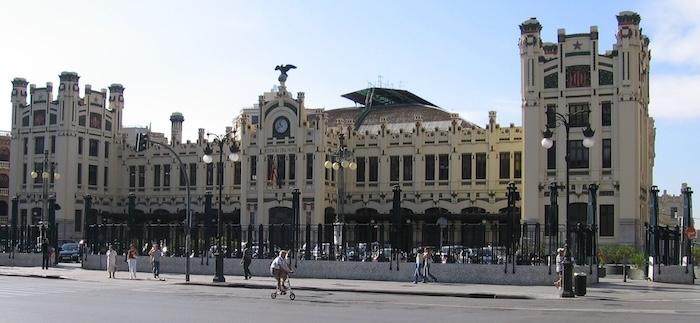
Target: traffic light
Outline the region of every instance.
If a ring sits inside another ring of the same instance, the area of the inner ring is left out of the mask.
[[[138,133],[136,139],[135,148],[136,152],[140,152],[146,150],[148,146],[147,147],[148,141],[148,134],[146,133]]]

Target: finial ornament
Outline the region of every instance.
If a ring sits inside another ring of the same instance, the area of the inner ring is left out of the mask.
[[[289,64],[285,65],[277,65],[274,70],[279,70],[281,74],[278,78],[281,87],[284,87],[287,77],[287,72],[291,69],[296,69],[296,66]]]

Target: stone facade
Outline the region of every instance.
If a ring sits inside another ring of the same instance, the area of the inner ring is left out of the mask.
[[[641,33],[639,15],[633,12],[621,12],[618,16],[617,40],[612,49],[604,54],[599,54],[598,29],[594,25],[588,33],[567,34],[564,29],[559,29],[556,43],[543,42],[540,32],[542,27],[535,17],[521,23],[520,51],[521,61],[524,143],[524,179],[523,220],[529,222],[546,222],[549,202],[548,186],[552,181],[560,184],[558,223],[565,224],[567,211],[564,189],[566,165],[563,152],[567,147],[564,127],[553,128],[555,144],[552,151],[545,150],[540,143],[547,124],[546,110],[551,109],[564,115],[590,110],[590,115],[580,113],[568,119],[572,125],[570,133],[570,184],[571,222],[586,221],[587,186],[592,183],[599,184],[598,211],[601,243],[621,243],[641,246],[644,242],[644,224],[648,216],[648,194],[652,181],[655,134],[654,121],[648,114],[649,92],[649,39]],[[595,145],[590,149],[582,147],[583,131],[588,122],[595,131]]]
[[[0,131],[0,224],[5,224],[9,223],[8,217],[10,213],[9,184],[10,168],[10,144],[11,140],[10,133],[6,131]]]

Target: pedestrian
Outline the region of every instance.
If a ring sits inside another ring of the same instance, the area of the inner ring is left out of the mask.
[[[243,265],[245,281],[251,278],[252,276],[249,268],[252,261],[252,251],[249,247],[248,243],[246,243],[246,246],[243,252],[241,263]]]
[[[41,244],[42,260],[42,269],[44,270],[48,269],[49,263],[49,248],[48,241],[47,239],[43,239]]]
[[[135,245],[132,243],[129,248],[128,252],[127,253],[127,259],[130,275],[130,279],[136,279],[136,275],[137,259],[138,252]]]
[[[423,280],[422,269],[423,271],[424,260],[423,253],[423,249],[418,249],[416,255],[415,265],[414,278],[414,284],[417,284],[419,280]]]
[[[161,278],[159,277],[160,265],[160,261],[163,253],[158,243],[154,243],[149,253],[150,258],[151,256],[152,269],[154,277],[155,278]]]
[[[432,262],[433,264],[433,260],[432,257],[433,257],[431,248],[427,248],[425,249],[424,260],[424,266],[423,283],[426,283],[428,277],[432,279],[434,282],[438,282],[437,278],[430,273],[430,267]]]
[[[561,288],[562,281],[563,275],[563,264],[565,252],[565,248],[558,248],[557,250],[556,263],[556,270],[558,278],[558,279],[554,284],[556,288]]]
[[[115,278],[116,267],[117,253],[113,248],[112,244],[110,244],[106,253],[106,266],[109,277],[110,278]]]
[[[270,272],[272,276],[276,279],[277,285],[277,289],[281,295],[286,294],[286,290],[285,283],[288,277],[289,273],[293,272],[290,268],[286,260],[287,251],[283,250],[280,250],[279,254],[272,262],[270,266]]]

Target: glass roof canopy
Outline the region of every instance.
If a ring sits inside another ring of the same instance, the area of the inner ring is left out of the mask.
[[[368,105],[373,107],[378,106],[400,105],[411,104],[417,104],[437,107],[437,106],[408,91],[396,89],[380,88],[374,87],[376,88],[368,88],[345,94],[341,96],[358,104],[368,106]],[[371,96],[371,105],[369,99]]]

